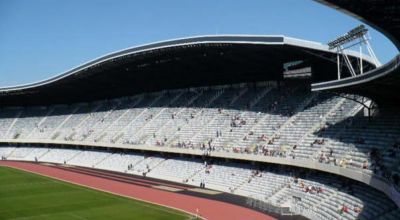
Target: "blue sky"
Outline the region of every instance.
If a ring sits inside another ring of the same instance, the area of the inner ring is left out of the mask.
[[[361,23],[346,15],[310,0],[141,0],[0,0],[0,86],[7,86],[35,82],[58,74],[92,59],[114,51],[137,45],[175,38],[197,35],[234,34],[283,35],[326,43]],[[372,29],[371,34],[373,47],[379,59],[383,63],[394,57],[397,51],[390,41],[381,34]]]

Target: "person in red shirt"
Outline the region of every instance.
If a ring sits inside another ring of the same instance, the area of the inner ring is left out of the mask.
[[[343,205],[342,208],[342,212],[344,213],[348,213],[348,207],[345,205]]]

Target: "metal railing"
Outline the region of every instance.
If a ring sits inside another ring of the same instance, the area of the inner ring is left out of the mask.
[[[282,207],[275,205],[274,205],[263,200],[254,196],[252,197],[247,197],[246,201],[246,205],[252,208],[260,211],[265,212],[273,213],[281,215],[292,215],[295,213],[291,212],[290,207]]]

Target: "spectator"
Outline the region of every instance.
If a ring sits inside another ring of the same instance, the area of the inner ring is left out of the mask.
[[[344,204],[343,203],[342,212],[344,213],[348,213],[348,211],[349,211],[347,206]]]
[[[366,159],[363,163],[362,168],[364,169],[368,169],[368,163]]]
[[[357,205],[355,205],[353,211],[358,214],[361,213],[362,209],[362,208]]]

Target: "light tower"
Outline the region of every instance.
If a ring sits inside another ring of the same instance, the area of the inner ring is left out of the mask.
[[[363,74],[363,63],[362,50],[363,46],[365,46],[374,63],[377,67],[381,65],[377,58],[369,42],[370,37],[368,35],[368,29],[364,25],[360,25],[355,28],[349,31],[345,34],[328,43],[329,49],[332,50],[336,50],[337,56],[337,67],[338,79],[342,79],[341,72],[341,57],[343,57],[345,63],[348,68],[350,73],[352,77]],[[359,68],[358,70],[354,68],[349,58],[346,53],[343,52],[347,49],[359,45],[360,56],[359,54]]]

